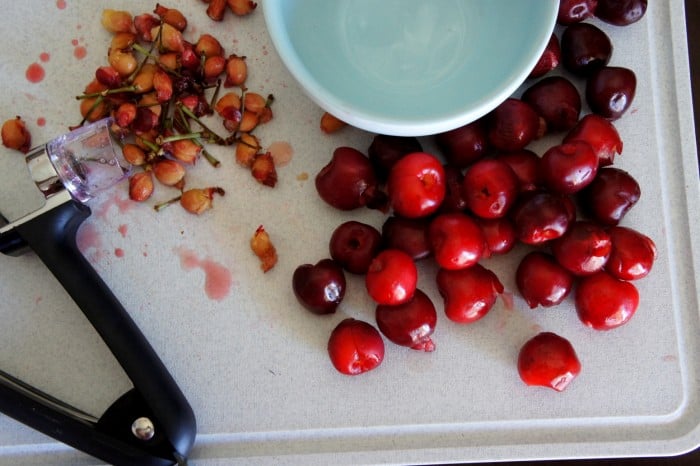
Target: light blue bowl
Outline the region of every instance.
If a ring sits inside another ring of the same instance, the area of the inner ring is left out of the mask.
[[[351,125],[375,133],[406,136],[419,136],[439,133],[467,124],[486,114],[511,95],[525,80],[545,48],[554,28],[559,0],[262,0],[264,16],[271,39],[284,64],[305,91],[320,107]]]

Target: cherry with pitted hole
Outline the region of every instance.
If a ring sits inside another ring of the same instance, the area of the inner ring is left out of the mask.
[[[517,366],[519,374],[524,383],[531,386],[540,386],[553,389],[560,392],[566,389],[569,385],[579,374],[581,370],[581,364],[573,346],[567,339],[551,332],[542,332],[530,339],[522,346],[518,356]]]
[[[581,141],[574,141],[555,146],[547,150],[542,157],[540,165],[545,185],[555,192],[566,194],[573,194],[588,186],[595,179],[598,169],[598,157],[588,143]]]
[[[384,342],[378,330],[370,324],[364,321],[351,318],[346,318],[337,325],[330,335],[327,346],[327,350],[332,364],[340,373],[347,375],[358,375],[375,369],[382,363],[385,353]]]
[[[589,75],[595,70],[607,65],[611,58],[613,50],[612,43],[607,35],[600,29],[594,25],[589,23],[578,23],[567,27],[562,34],[561,42],[562,58],[562,64],[567,70],[576,75],[584,77]]]
[[[444,168],[440,160],[431,154],[420,152],[416,152],[407,155],[396,162],[390,171],[387,183],[387,188],[390,204],[396,214],[409,218],[415,218],[428,216],[438,210],[444,199],[446,192]]]
[[[505,216],[515,201],[519,192],[520,185],[517,176],[506,162],[498,159],[483,159],[476,162],[469,167],[464,175],[462,190],[468,208],[475,216],[483,218],[499,218]]]
[[[351,220],[340,224],[332,233],[329,245],[329,250],[331,257],[346,270],[351,273],[358,274],[362,274],[366,273],[372,260],[381,249],[382,237],[380,232],[371,225],[357,221]]]

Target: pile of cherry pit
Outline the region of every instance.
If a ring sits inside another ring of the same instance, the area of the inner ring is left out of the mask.
[[[561,40],[555,34],[529,78],[541,78],[528,87],[519,99],[509,98],[484,118],[457,129],[434,136],[443,158],[424,152],[417,138],[375,135],[366,155],[351,147],[337,147],[329,163],[316,175],[315,184],[321,199],[344,212],[365,206],[390,212],[380,230],[352,219],[338,226],[330,238],[330,258],[297,267],[293,275],[293,290],[301,304],[315,314],[333,313],[346,293],[345,273],[364,274],[367,293],[376,303],[376,326],[354,318],[344,319],[331,333],[327,348],[333,366],[342,373],[352,375],[369,371],[382,363],[385,348],[382,335],[393,343],[420,351],[434,351],[435,345],[431,338],[437,319],[436,306],[417,286],[417,262],[430,257],[438,266],[436,282],[448,320],[465,325],[484,318],[505,289],[495,274],[479,262],[486,257],[511,251],[518,242],[531,248],[518,265],[515,277],[518,291],[531,308],[557,306],[574,290],[575,309],[582,323],[596,330],[608,330],[627,323],[637,309],[640,297],[633,281],[648,275],[656,256],[655,244],[648,236],[618,223],[640,197],[640,186],[628,172],[612,166],[616,155],[622,152],[623,143],[612,122],[626,113],[635,95],[636,77],[632,70],[608,65],[613,51],[610,39],[599,27],[582,21],[593,16],[618,27],[638,21],[646,12],[646,1],[561,0],[558,21],[562,29]],[[542,332],[523,345],[517,367],[524,383],[562,390],[579,374],[581,365],[569,340],[550,332]],[[563,133],[563,140],[540,156],[525,147],[546,133]],[[592,112],[582,117],[582,97],[569,77],[550,74],[560,63],[571,78],[585,80],[585,100]]]

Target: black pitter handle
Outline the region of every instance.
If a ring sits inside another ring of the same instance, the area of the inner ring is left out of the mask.
[[[61,401],[52,402],[49,395],[44,396],[37,390],[18,390],[16,384],[0,384],[0,410],[29,426],[87,453],[113,464],[136,465],[162,465],[180,463],[188,456],[196,435],[196,422],[192,409],[170,374],[146,339],[120,303],[79,250],[76,243],[76,233],[80,225],[91,213],[89,207],[72,200],[15,227],[16,233],[38,256],[63,286],[97,331],[133,383],[134,389],[126,393],[109,408],[96,423],[83,421],[59,408]],[[139,417],[148,417],[154,425],[155,436],[149,440],[138,439],[131,431],[132,422]]]

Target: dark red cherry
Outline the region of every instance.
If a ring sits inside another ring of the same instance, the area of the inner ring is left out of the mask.
[[[310,311],[316,314],[326,314],[333,313],[345,296],[346,280],[342,269],[339,264],[330,259],[323,259],[314,265],[310,264],[301,265],[295,269],[292,280],[293,290],[299,302]]]
[[[599,115],[593,114],[586,114],[578,123],[565,137],[563,141],[565,143],[576,141],[583,141],[588,143],[592,148],[598,157],[599,161],[599,167],[605,166],[613,164],[615,157],[623,152],[623,143],[619,134],[612,122]]]
[[[591,74],[595,70],[607,65],[609,63],[613,50],[612,42],[606,33],[593,24],[587,23],[578,23],[567,27],[562,34],[561,45],[562,65],[569,71],[576,75],[585,77]]]
[[[621,169],[613,167],[602,167],[593,182],[578,194],[579,202],[582,210],[598,222],[605,225],[617,225],[631,208],[637,203],[641,195],[641,190],[637,181],[627,172]]]
[[[568,229],[571,223],[575,219],[576,211],[574,203],[568,196],[544,191],[535,191],[537,192],[524,193],[513,208],[511,217],[514,223],[517,237],[524,244],[537,245],[562,236]]]
[[[609,330],[621,326],[630,320],[636,312],[639,302],[639,293],[636,287],[631,282],[620,280],[605,271],[601,271],[581,279],[576,289],[575,296],[575,306],[579,319],[587,326],[597,330]]]
[[[569,25],[583,21],[593,16],[597,8],[598,0],[560,0],[557,18],[557,22],[562,25]]]
[[[558,37],[553,33],[544,51],[533,69],[529,75],[528,78],[532,79],[541,77],[553,70],[559,65],[561,54],[560,43]]]
[[[375,170],[375,173],[380,180],[385,181],[393,165],[401,158],[409,153],[422,151],[422,147],[417,138],[388,135],[376,135],[373,139],[368,149],[368,157]]]
[[[420,218],[412,219],[395,216],[389,216],[382,226],[382,236],[384,244],[386,248],[403,250],[405,252],[415,260],[423,259],[431,254],[431,247],[428,238],[428,228],[430,221],[428,218]]]
[[[507,152],[521,150],[532,141],[546,134],[546,123],[528,103],[516,98],[508,98],[485,117],[487,135],[490,145],[497,150]]]
[[[606,265],[606,271],[615,277],[622,280],[636,280],[644,277],[648,275],[657,257],[657,252],[655,244],[652,239],[636,230],[626,227],[616,226],[609,229],[612,245],[612,249],[610,257]]]
[[[567,78],[560,76],[551,76],[539,80],[524,91],[521,99],[526,102],[545,120],[548,131],[566,131],[575,126],[578,121],[581,110],[581,98],[577,89]]]
[[[458,128],[435,135],[435,142],[449,164],[459,168],[463,168],[482,157],[486,152],[488,148],[488,141],[484,122],[480,119]]]
[[[434,305],[430,298],[420,289],[416,289],[412,299],[402,304],[390,306],[390,305],[376,305],[375,315],[378,327],[382,334],[395,344],[416,350],[428,352],[434,351],[435,345],[431,338],[437,322],[437,313]]]
[[[632,70],[622,67],[614,67],[606,66],[593,71],[586,81],[586,101],[593,112],[613,121],[622,116],[629,108],[635,96],[636,88],[636,75]]]
[[[366,273],[372,260],[380,250],[382,241],[381,233],[377,229],[370,225],[357,221],[350,220],[343,223],[336,228],[331,236],[329,247],[331,257],[346,270],[351,273],[360,274]]]
[[[318,193],[323,200],[335,208],[342,210],[351,210],[368,205],[374,205],[379,193],[377,179],[369,159],[363,154],[355,149],[348,147],[340,147],[334,150],[333,155],[329,163],[320,170],[315,179],[315,185]]]
[[[521,192],[532,191],[543,187],[543,181],[540,168],[540,156],[529,150],[525,149],[520,151],[503,153],[496,156],[496,159],[503,161],[509,165],[518,179],[519,183],[519,188]]]
[[[546,151],[541,160],[540,165],[545,185],[555,192],[566,194],[576,193],[588,185],[595,179],[598,169],[598,157],[588,143],[580,141],[575,141],[555,146]]]
[[[508,164],[500,160],[487,158],[477,161],[466,170],[462,186],[462,192],[467,206],[475,216],[483,218],[495,218],[504,217],[515,201],[519,192],[519,180]]]
[[[530,308],[534,309],[538,306],[551,307],[559,304],[570,294],[574,280],[574,275],[562,266],[550,255],[540,251],[533,251],[524,256],[516,269],[516,283],[520,293]]]
[[[647,0],[598,0],[598,5],[595,11],[595,16],[608,23],[618,26],[625,26],[639,21],[645,14],[647,7]]]

